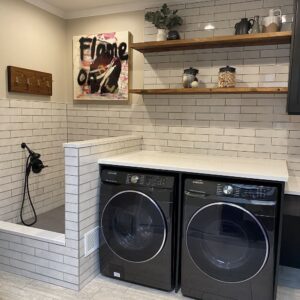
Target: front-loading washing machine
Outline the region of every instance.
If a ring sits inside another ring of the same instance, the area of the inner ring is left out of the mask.
[[[181,271],[181,288],[183,295],[197,299],[210,300],[272,300],[276,298],[276,272],[278,257],[278,250],[277,252],[280,211],[280,195],[278,187],[263,183],[236,181],[232,180],[191,178],[185,180],[183,211],[183,227]]]
[[[175,241],[174,216],[176,209],[175,177],[149,171],[143,172],[127,169],[120,169],[105,167],[101,170],[100,201],[100,270],[103,275],[134,283],[169,291],[173,290],[175,277],[175,264],[174,245]]]

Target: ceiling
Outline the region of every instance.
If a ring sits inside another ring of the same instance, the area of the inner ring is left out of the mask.
[[[49,12],[63,18],[68,19],[108,14],[124,12],[142,10],[149,6],[164,3],[164,0],[23,0]],[[180,0],[172,0],[167,2],[180,3]]]
[[[136,0],[87,0],[81,1],[83,0],[44,0],[44,2],[46,2],[66,12],[82,10],[84,10],[88,8],[90,9],[111,5],[122,4],[126,4],[129,2],[136,2]]]

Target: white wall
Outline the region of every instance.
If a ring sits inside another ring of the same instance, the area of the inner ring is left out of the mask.
[[[7,98],[30,99],[42,99],[48,101],[50,97],[45,97],[20,94],[12,94],[7,92],[6,66],[9,65],[21,67],[52,73],[53,77],[53,92],[52,101],[60,102],[64,102],[66,98],[66,43],[66,22],[63,20],[21,0],[0,0],[0,63],[0,99]]]

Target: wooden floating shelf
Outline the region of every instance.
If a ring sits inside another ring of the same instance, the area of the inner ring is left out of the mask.
[[[160,52],[174,51],[183,50],[204,49],[213,48],[236,47],[247,46],[268,45],[279,44],[287,44],[291,43],[291,38],[292,34],[290,30],[286,32],[263,33],[255,34],[236,35],[228,36],[219,36],[203,38],[198,38],[181,40],[156,41],[137,43],[133,43],[129,46],[132,48],[143,53]]]
[[[237,87],[235,88],[186,88],[164,89],[131,89],[129,92],[133,94],[151,95],[162,94],[168,94],[172,95],[181,94],[234,94],[288,94],[288,88],[286,87]]]

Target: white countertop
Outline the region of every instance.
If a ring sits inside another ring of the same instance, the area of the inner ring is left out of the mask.
[[[285,187],[285,194],[296,195],[300,196],[300,177],[289,176],[288,182]]]
[[[265,180],[287,182],[288,180],[288,172],[286,160],[255,159],[249,158],[241,158],[218,156],[201,155],[182,153],[163,152],[153,151],[136,151],[97,160],[99,164],[143,168],[149,169],[164,170],[193,173],[225,176]]]

